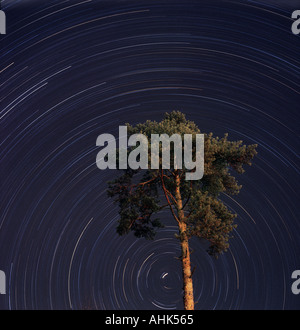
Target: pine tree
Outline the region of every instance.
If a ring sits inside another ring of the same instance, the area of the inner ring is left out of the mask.
[[[236,216],[225,206],[220,197],[220,193],[233,194],[238,194],[241,188],[233,174],[235,172],[240,174],[244,172],[243,165],[251,165],[251,160],[256,154],[256,145],[244,145],[242,141],[229,141],[226,133],[223,138],[214,137],[212,133],[204,134],[204,176],[199,180],[186,180],[185,176],[188,170],[184,167],[180,169],[174,169],[174,159],[172,158],[174,147],[171,142],[171,163],[170,169],[162,169],[160,157],[160,169],[135,170],[129,169],[121,170],[123,174],[113,181],[109,183],[108,194],[115,199],[119,206],[119,216],[117,232],[120,236],[133,231],[136,236],[154,240],[157,230],[163,226],[163,220],[158,212],[168,207],[178,227],[178,233],[177,237],[180,243],[182,254],[180,258],[182,263],[184,298],[183,296],[185,310],[194,310],[194,304],[192,276],[190,257],[189,240],[193,235],[209,242],[208,254],[217,257],[228,249],[230,234],[236,226],[234,220]],[[180,134],[183,139],[183,134],[200,134],[200,130],[194,122],[187,120],[184,114],[178,111],[166,113],[162,122],[148,121],[133,126],[126,124],[129,135],[142,132],[151,141],[151,134]],[[149,163],[151,157],[149,144]]]

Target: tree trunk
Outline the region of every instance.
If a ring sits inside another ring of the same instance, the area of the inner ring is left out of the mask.
[[[182,253],[182,264],[183,278],[184,300],[184,309],[187,310],[194,310],[194,304],[193,287],[191,269],[189,248],[188,239],[185,232],[186,230],[186,224],[183,222],[179,224],[180,238]]]
[[[183,283],[184,297],[184,310],[194,310],[194,301],[193,288],[191,268],[190,257],[189,245],[188,238],[186,232],[186,225],[184,217],[184,213],[182,209],[182,200],[180,192],[180,180],[179,175],[176,175],[176,193],[175,191],[176,197],[178,210],[179,226],[180,244],[181,242],[182,258]]]

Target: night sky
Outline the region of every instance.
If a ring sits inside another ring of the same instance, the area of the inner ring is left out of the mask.
[[[6,273],[7,293],[0,296],[0,309],[55,309],[164,310],[183,309],[180,255],[180,244],[174,236],[177,231],[176,224],[167,210],[163,215],[166,226],[158,232],[155,242],[136,238],[131,234],[120,237],[116,233],[118,206],[106,195],[107,181],[116,177],[116,171],[98,169],[95,162],[97,153],[96,139],[99,134],[110,133],[117,137],[119,125],[162,119],[165,112],[179,109],[204,132],[220,136],[229,133],[229,140],[242,140],[247,144],[258,143],[258,154],[249,168],[237,180],[244,186],[238,196],[220,196],[225,204],[238,215],[229,250],[216,261],[206,253],[207,246],[198,239],[191,239],[192,266],[197,266],[193,278],[197,310],[224,309],[300,309],[300,296],[291,292],[291,273],[300,267],[299,178],[299,150],[300,36],[291,32],[291,13],[300,7],[300,1],[281,0],[241,1],[237,0],[165,1],[117,1],[87,0],[83,1],[1,0],[1,9],[6,13],[7,35],[1,35],[0,92],[1,153],[0,158],[1,203],[0,212],[0,269]]]

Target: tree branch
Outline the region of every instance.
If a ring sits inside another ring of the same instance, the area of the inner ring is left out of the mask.
[[[183,211],[185,207],[188,203],[191,196],[191,193],[190,193],[182,208]]]
[[[169,206],[168,202],[167,204],[165,204],[161,206],[160,207],[158,211],[159,211],[168,206]]]
[[[172,207],[173,205],[170,201],[169,197],[168,196],[168,192],[170,192],[166,189],[163,178],[163,169],[162,171],[161,178],[162,186],[163,190],[169,206],[174,218],[175,218],[175,219],[179,224],[179,220],[174,211]]]
[[[155,180],[158,176],[155,176],[155,177],[147,181],[140,183],[139,183],[134,186],[139,186],[140,185],[144,186],[144,185],[149,183]]]

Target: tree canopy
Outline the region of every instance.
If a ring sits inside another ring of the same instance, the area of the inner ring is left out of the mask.
[[[162,169],[160,158],[160,169],[139,169],[133,170],[129,168],[121,170],[122,174],[117,178],[109,183],[108,193],[119,205],[119,219],[117,229],[118,234],[123,235],[131,231],[138,237],[144,237],[148,239],[154,239],[157,230],[164,225],[159,212],[165,208],[169,208],[175,220],[179,223],[185,222],[185,234],[188,240],[191,236],[196,236],[209,242],[210,244],[208,251],[211,255],[217,256],[228,249],[230,234],[235,227],[234,220],[236,214],[232,213],[220,198],[222,193],[231,195],[238,194],[241,188],[233,173],[243,174],[245,165],[251,165],[251,160],[256,154],[256,145],[246,145],[241,141],[229,141],[226,133],[222,138],[214,137],[212,133],[202,133],[194,122],[186,119],[185,115],[177,110],[166,114],[161,122],[147,120],[134,126],[126,124],[129,135],[139,133],[143,134],[150,140],[152,134],[166,134],[170,136],[174,134],[192,134],[193,138],[198,134],[204,134],[204,174],[201,179],[189,181],[184,179],[188,171],[183,165],[182,169],[175,169],[173,154],[174,147],[171,143],[171,154],[170,169]],[[148,148],[150,163],[150,142]],[[128,148],[129,153],[135,147]]]

